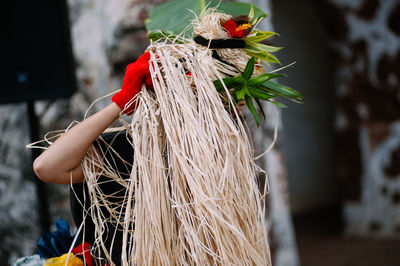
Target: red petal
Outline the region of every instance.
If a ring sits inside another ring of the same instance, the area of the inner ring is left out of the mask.
[[[235,31],[233,35],[231,36],[233,37],[237,37],[241,38],[244,37],[244,30],[238,30],[240,31]]]
[[[235,37],[234,36],[236,33],[237,23],[235,21],[231,20],[228,20],[222,25],[227,32],[228,32],[231,37]]]

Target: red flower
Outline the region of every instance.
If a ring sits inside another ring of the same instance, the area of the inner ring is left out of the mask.
[[[241,30],[237,30],[237,26],[238,27],[236,22],[232,20],[227,20],[227,21],[222,24],[222,25],[224,28],[229,34],[232,38],[240,38],[244,37],[244,31],[240,29]]]

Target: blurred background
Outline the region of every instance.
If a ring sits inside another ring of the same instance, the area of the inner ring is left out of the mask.
[[[296,60],[295,66],[285,70],[289,77],[279,81],[299,91],[304,95],[304,104],[286,103],[289,107],[280,111],[279,137],[276,146],[261,163],[268,172],[271,191],[268,196],[270,241],[274,265],[280,266],[313,265],[400,265],[400,2],[396,0],[259,0],[253,1],[270,15],[260,27],[278,32],[280,36],[270,40],[270,44],[286,47],[276,54],[284,66]],[[144,22],[150,8],[166,1],[122,0],[49,0],[38,3],[8,1],[1,21],[3,58],[1,63],[0,114],[0,265],[9,265],[19,257],[34,254],[38,239],[43,232],[54,229],[52,225],[60,217],[72,223],[69,207],[69,186],[42,184],[33,175],[31,158],[41,151],[24,148],[26,144],[43,138],[46,132],[67,128],[73,120],[82,120],[87,109],[94,100],[120,88],[125,67],[142,53],[148,44]],[[272,109],[268,120],[255,136],[255,143],[267,147],[271,140],[274,117]],[[91,111],[99,110],[111,101],[107,98],[95,104]]]

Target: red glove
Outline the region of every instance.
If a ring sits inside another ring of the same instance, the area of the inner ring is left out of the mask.
[[[137,61],[128,65],[126,71],[123,83],[121,90],[112,97],[112,101],[116,103],[120,108],[124,110],[124,113],[129,115],[133,113],[137,103],[136,100],[131,100],[140,92],[143,82],[145,82],[148,88],[153,88],[149,67],[150,52],[146,52],[139,57]],[[127,105],[128,103],[129,107]]]

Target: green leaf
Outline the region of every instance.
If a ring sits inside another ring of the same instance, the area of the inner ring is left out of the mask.
[[[262,104],[259,99],[254,99],[258,106],[260,111],[263,116],[264,120],[266,119],[266,116],[264,111],[263,108]]]
[[[213,82],[215,87],[218,92],[222,91],[224,88],[222,84],[221,80],[214,80]]]
[[[302,99],[302,95],[298,92],[294,90],[287,86],[271,81],[267,81],[263,83],[263,87],[264,86],[270,90],[282,96],[282,95],[290,98],[294,98],[300,100]]]
[[[223,82],[228,90],[232,89],[232,88],[242,84],[244,83],[244,81],[243,77],[239,76],[235,77],[227,77],[222,79]],[[223,91],[224,89],[223,85],[221,81],[222,80],[217,80],[213,81],[214,85],[216,88],[218,92]]]
[[[236,97],[239,101],[244,99],[245,97],[246,94],[247,96],[247,87],[246,86],[242,87],[238,92],[237,90]]]
[[[301,100],[295,99],[297,98],[290,97],[286,95],[275,92],[266,87],[261,86],[259,87],[263,89],[263,90],[267,92],[276,95],[273,97],[282,97],[294,102],[299,103],[303,103],[303,101]]]
[[[244,85],[242,83],[241,85],[233,87],[232,94],[236,94],[238,91],[243,89]]]
[[[269,73],[265,73],[260,75],[259,75],[250,79],[247,83],[251,85],[260,85],[269,80],[272,79],[280,77],[287,76],[284,74],[279,74]]]
[[[264,44],[260,43],[256,43],[256,47],[261,50],[269,53],[274,53],[279,51],[283,49],[283,47],[277,47]]]
[[[252,58],[250,58],[246,65],[246,66],[242,75],[242,76],[245,80],[249,80],[251,77],[254,71],[255,59],[253,56]]]
[[[252,19],[253,21],[254,15],[254,8],[255,7],[251,6],[248,16],[251,22]]]
[[[277,33],[268,31],[256,31],[256,35],[248,37],[246,37],[247,42],[248,41],[255,42],[259,42],[264,40],[274,35],[277,35]]]
[[[228,90],[234,86],[235,84],[235,83],[232,79],[228,78],[224,78],[221,83],[221,80],[216,80],[213,82],[217,90],[217,91],[221,91],[225,89],[224,88],[223,83],[224,83]]]
[[[251,24],[257,26],[264,18],[265,17],[260,17],[258,18],[253,18],[250,22]]]
[[[273,63],[281,64],[279,60],[274,56],[266,52],[264,52],[253,47],[249,48],[244,48],[243,50],[251,56],[253,56],[265,62],[269,65],[268,62]]]
[[[251,96],[257,99],[266,100],[270,100],[272,98],[276,97],[276,95],[270,93],[256,87],[248,86],[248,91]]]
[[[279,102],[273,101],[269,101],[272,103],[281,108],[286,108],[288,107],[284,104]]]
[[[252,41],[247,39],[243,39],[245,40],[245,48],[250,49],[260,50],[261,51],[271,53],[280,51],[284,47],[277,47],[264,44],[257,42]]]
[[[257,126],[259,126],[260,119],[255,108],[251,97],[247,95],[246,96],[245,98],[246,104],[248,107],[250,111],[255,119]]]
[[[243,84],[247,81],[241,76],[234,76],[236,77],[231,77],[232,80],[239,84]]]
[[[281,62],[274,56],[268,53],[265,53],[266,58],[265,61],[272,63],[281,64]]]
[[[218,10],[231,15],[245,15],[249,14],[252,6],[254,10],[254,17],[257,18],[266,17],[267,15],[262,9],[253,4],[238,2],[222,2],[219,0],[173,0],[157,6],[149,11],[149,17],[145,20],[145,25],[148,32],[152,32],[160,30],[178,35],[184,30],[188,29],[184,34],[185,37],[191,37],[193,30],[191,26],[191,22],[195,17],[200,15],[202,10],[206,7],[217,7]]]

